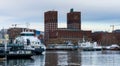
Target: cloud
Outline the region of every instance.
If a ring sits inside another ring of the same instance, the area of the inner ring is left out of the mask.
[[[81,11],[82,15],[82,23],[89,24],[88,22],[97,24],[99,22],[100,23],[105,23],[103,24],[107,23],[112,22],[110,23],[115,22],[113,23],[118,24],[120,20],[119,17],[120,19],[120,8],[119,10],[120,3],[119,5],[120,1],[118,0],[0,0],[0,26],[2,26],[6,27],[8,23],[9,24],[18,23],[23,23],[23,24],[27,22],[32,23],[34,22],[34,26],[32,27],[38,26],[38,22],[40,24],[44,24],[44,12],[50,10],[57,10],[59,15],[59,19],[58,17],[59,22],[60,24],[60,22],[66,24],[66,14],[69,12],[70,8],[74,8],[75,11]],[[44,25],[41,26],[43,26],[42,30],[44,29]],[[61,27],[62,27],[61,24],[58,26]],[[39,29],[41,28],[39,27],[35,27]],[[95,23],[96,21],[97,23]]]

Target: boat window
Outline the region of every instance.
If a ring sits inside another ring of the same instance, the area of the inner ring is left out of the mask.
[[[25,39],[27,40],[27,45],[30,45],[30,40],[29,39]]]
[[[37,45],[37,42],[36,43]]]
[[[34,34],[21,34],[21,36],[34,36]]]

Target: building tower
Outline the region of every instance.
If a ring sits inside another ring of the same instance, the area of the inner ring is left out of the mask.
[[[53,31],[57,30],[58,25],[57,27],[58,19],[57,11],[48,11],[44,13],[44,18],[45,26],[44,31],[45,29],[45,36],[44,41],[45,39],[45,44],[47,44],[47,40],[48,41],[50,37],[49,38],[50,34],[49,36],[50,32],[55,32]]]
[[[77,29],[81,30],[81,12],[74,12],[73,8],[72,10],[71,8],[70,13],[67,13],[67,28],[70,29]]]

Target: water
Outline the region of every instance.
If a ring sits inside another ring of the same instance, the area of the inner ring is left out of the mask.
[[[0,61],[0,66],[120,66],[119,64],[120,62],[120,51],[81,51],[83,52],[77,51],[48,51],[43,55],[34,56],[30,59],[7,59],[7,61]]]

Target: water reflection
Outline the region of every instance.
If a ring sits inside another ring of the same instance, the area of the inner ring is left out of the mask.
[[[5,62],[4,61],[0,61],[0,66],[5,66]]]
[[[45,66],[45,55],[40,55],[38,56],[34,56],[30,59],[8,59],[4,61],[0,61],[0,66]]]
[[[80,63],[78,53],[77,51],[49,51],[51,52],[47,52],[46,57],[46,62],[45,66],[74,66],[72,65],[76,66],[80,66]]]
[[[46,55],[43,55],[33,56],[32,59],[9,59],[6,61],[0,61],[0,66],[119,66],[120,60],[120,51],[48,51],[44,54]]]
[[[58,58],[57,65],[61,66],[60,65],[66,66],[65,65],[67,66],[68,64],[68,54],[67,53],[69,52],[63,52],[65,53],[60,52],[62,53],[58,52],[60,53],[57,52],[57,57],[58,55],[57,60]]]
[[[119,54],[120,56],[119,51],[103,51],[105,52],[99,51],[94,51],[92,52],[81,52],[81,65],[84,66],[119,66],[120,60]]]

